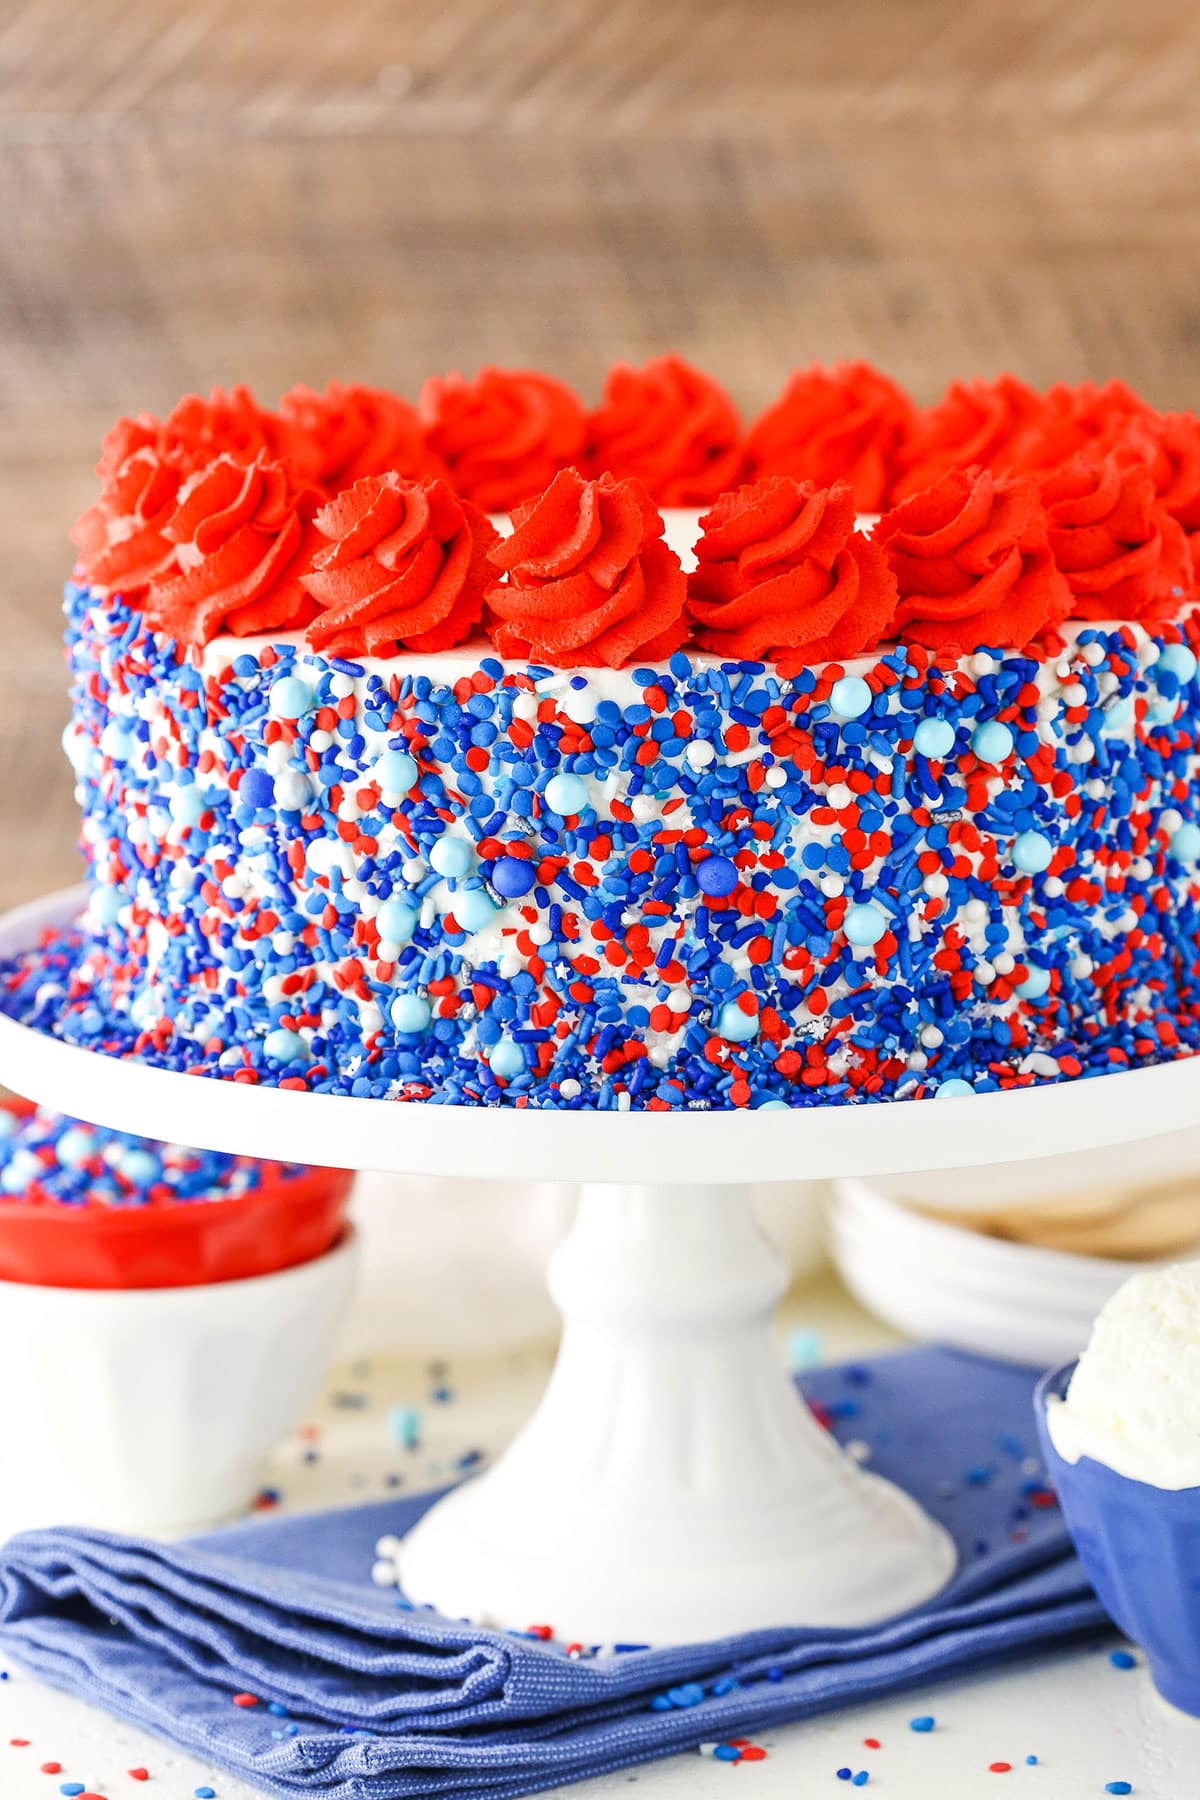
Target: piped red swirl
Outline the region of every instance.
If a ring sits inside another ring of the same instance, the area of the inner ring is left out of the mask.
[[[899,386],[870,365],[862,361],[836,364],[831,370],[816,365],[792,374],[781,396],[753,422],[746,440],[747,465],[752,476],[786,475],[822,488],[840,480],[850,485],[858,512],[876,513],[885,505],[899,445],[915,419],[913,403]]]
[[[416,408],[396,394],[362,385],[331,382],[322,394],[300,385],[288,391],[280,401],[280,417],[293,434],[296,462],[303,472],[332,496],[365,477],[391,471],[411,480],[445,474],[444,468],[427,443]]]
[[[320,509],[313,520],[325,542],[300,581],[322,610],[305,634],[311,646],[334,656],[390,655],[402,647],[420,651],[444,650],[468,637],[481,618],[485,592],[494,577],[486,555],[499,536],[487,518],[469,502],[456,496],[442,479],[407,481],[395,472],[365,477]]]
[[[489,560],[509,578],[488,593],[491,638],[502,655],[529,658],[557,667],[622,666],[636,657],[646,660],[667,656],[687,638],[686,581],[678,559],[662,540],[662,520],[640,481],[603,476],[590,482],[572,468],[559,473],[542,495],[515,511],[513,534],[493,547]]]
[[[1083,454],[1041,481],[1041,496],[1047,512],[1049,547],[1070,588],[1072,617],[1085,619],[1162,619],[1176,609],[1192,578],[1192,557],[1183,529],[1158,500],[1151,466],[1131,453],[1111,451],[1099,460]]]
[[[625,363],[616,364],[607,375],[602,404],[589,415],[584,468],[594,478],[604,473],[640,479],[657,505],[671,507],[693,507],[711,504],[722,491],[737,483],[743,463],[740,418],[728,394],[715,380],[674,354],[653,359],[639,369]]]
[[[699,642],[707,649],[729,657],[774,658],[785,675],[809,663],[855,656],[879,643],[891,626],[896,604],[896,586],[881,549],[855,530],[855,501],[848,482],[822,488],[787,477],[768,477],[723,496],[701,521],[702,535],[696,547],[697,567],[689,579],[689,610],[699,626]]]
[[[96,591],[106,595],[118,593],[137,604],[152,581],[174,564],[175,546],[164,530],[174,512],[183,472],[167,460],[158,446],[157,421],[123,419],[107,434],[97,472],[101,478],[101,492],[97,500],[76,520],[70,534],[78,549],[78,565],[83,576]]]
[[[1029,473],[1046,468],[1081,449],[1090,434],[1073,397],[1067,389],[1045,398],[1012,375],[1003,374],[993,380],[952,381],[940,402],[916,413],[898,451],[889,502],[893,505],[937,483],[946,473],[981,466],[998,473]]]
[[[454,489],[485,511],[508,512],[540,493],[561,468],[581,458],[587,427],[580,401],[565,384],[541,373],[483,368],[472,382],[457,374],[426,381],[417,404],[428,445],[445,466]]]
[[[1050,550],[1046,515],[1032,476],[999,476],[979,468],[953,471],[884,515],[873,531],[874,540],[885,552],[898,586],[900,635],[932,649],[1022,648],[1067,617],[1071,609],[1071,591]]]
[[[180,491],[177,504],[162,532],[175,547],[179,573],[152,581],[144,607],[150,624],[188,646],[204,645],[222,630],[241,636],[305,624],[316,608],[298,579],[316,547],[311,515],[319,499],[313,490],[296,487],[289,470],[260,456],[245,465],[224,454],[193,475]]]

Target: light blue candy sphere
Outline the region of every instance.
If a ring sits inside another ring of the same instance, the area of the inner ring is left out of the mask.
[[[573,816],[583,811],[588,801],[588,792],[585,782],[577,774],[559,773],[551,778],[544,789],[544,800],[549,809],[563,817]]]
[[[1015,991],[1023,999],[1034,1001],[1042,998],[1048,993],[1051,983],[1051,975],[1048,969],[1030,965],[1026,979],[1017,985]]]
[[[56,1154],[59,1164],[65,1168],[78,1168],[88,1162],[95,1150],[95,1140],[93,1134],[86,1127],[74,1126],[63,1132],[56,1145]],[[6,1113],[5,1118],[13,1117]]]
[[[157,1158],[150,1151],[132,1146],[122,1152],[118,1165],[121,1175],[137,1187],[145,1188],[154,1182],[160,1174],[160,1166]]]
[[[791,1110],[786,1103],[778,1099],[767,1099],[758,1105],[754,1110]]]
[[[403,946],[411,940],[418,922],[418,912],[404,899],[392,898],[383,903],[376,917],[376,923],[381,939]]]
[[[196,784],[177,789],[171,796],[168,804],[172,820],[182,827],[192,828],[198,825],[201,817],[206,809],[205,794]]]
[[[936,1091],[936,1099],[950,1099],[962,1097],[974,1094],[975,1090],[969,1082],[960,1078],[949,1078],[941,1083]]]
[[[972,749],[981,762],[996,764],[1002,763],[1012,751],[1014,742],[1013,734],[1009,727],[1001,721],[988,721],[977,726],[972,736]]]
[[[444,877],[457,879],[468,873],[475,861],[475,854],[471,845],[462,837],[444,836],[434,843],[429,853],[429,860],[432,870]]]
[[[509,1080],[525,1071],[527,1065],[525,1055],[521,1046],[509,1038],[501,1038],[490,1050],[488,1060],[492,1073],[501,1079]]]
[[[889,928],[889,917],[878,907],[870,903],[856,903],[849,907],[845,915],[844,929],[847,940],[857,947],[873,947]]]
[[[271,689],[269,699],[269,710],[276,717],[293,721],[301,719],[316,705],[315,691],[309,684],[294,676],[287,676],[276,682]]]
[[[276,1061],[286,1063],[309,1060],[310,1054],[309,1048],[302,1036],[296,1032],[282,1027],[277,1027],[266,1036],[263,1047],[266,1055]]]
[[[455,919],[465,933],[473,933],[484,929],[495,917],[499,910],[484,888],[461,890],[455,894],[451,910]]]
[[[1157,671],[1166,671],[1175,676],[1181,685],[1191,681],[1197,670],[1197,658],[1188,646],[1180,643],[1172,643],[1163,647],[1155,667]]]
[[[843,719],[856,719],[869,711],[873,701],[872,691],[864,679],[857,676],[846,676],[837,681],[831,690],[829,702],[832,710]]]
[[[110,927],[116,923],[123,901],[120,891],[117,887],[106,885],[95,890],[91,900],[91,912],[98,925],[104,927]]]
[[[746,1042],[756,1037],[759,1031],[759,1023],[758,1016],[745,1013],[735,1001],[728,1001],[720,1007],[716,1028],[719,1035],[732,1042]]]
[[[1132,696],[1127,695],[1112,701],[1103,709],[1103,729],[1107,732],[1124,732],[1134,720],[1134,702]]]
[[[1028,829],[1017,836],[1012,846],[1012,859],[1016,867],[1023,872],[1031,874],[1041,873],[1049,866],[1053,855],[1053,847],[1050,841],[1043,833]]]
[[[1200,858],[1200,828],[1190,822],[1182,825],[1174,832],[1170,840],[1170,848],[1173,855],[1182,862],[1193,862]]]
[[[943,761],[950,755],[955,743],[955,729],[947,720],[936,718],[924,718],[917,726],[914,736],[914,747],[917,752],[929,759]]]
[[[417,780],[418,766],[414,758],[403,750],[392,749],[383,753],[372,767],[371,774],[383,793],[402,796],[407,794]]]
[[[423,1032],[429,1025],[432,1015],[432,1009],[428,1000],[422,995],[415,993],[399,994],[392,1002],[390,1015],[393,1026],[400,1034],[415,1034]]]

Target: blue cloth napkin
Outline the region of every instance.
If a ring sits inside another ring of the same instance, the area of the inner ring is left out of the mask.
[[[1103,1625],[1103,1614],[1071,1550],[1060,1515],[1039,1489],[1030,1372],[939,1349],[920,1349],[811,1374],[802,1384],[841,1438],[869,1444],[871,1467],[903,1486],[952,1531],[960,1553],[959,1572],[936,1600],[880,1628],[774,1630],[693,1646],[567,1657],[560,1647],[407,1609],[368,1579],[377,1537],[408,1530],[436,1495],[244,1524],[181,1544],[163,1545],[92,1530],[63,1528],[22,1534],[0,1551],[0,1648],[35,1673],[278,1795],[390,1800],[409,1795],[521,1795],[894,1690]],[[260,1698],[252,1710],[231,1703],[238,1692]]]

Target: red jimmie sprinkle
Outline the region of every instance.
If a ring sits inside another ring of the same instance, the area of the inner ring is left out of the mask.
[[[251,1708],[256,1706],[260,1703],[258,1697],[245,1693],[234,1694],[232,1703],[236,1706],[244,1708]]]
[[[990,1764],[989,1767],[990,1772],[999,1773],[1010,1772],[1012,1765],[1005,1761],[998,1761]]]

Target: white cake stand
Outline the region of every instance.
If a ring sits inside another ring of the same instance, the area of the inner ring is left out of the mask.
[[[70,1046],[0,1016],[0,1078],[25,1096],[94,1122],[224,1151],[402,1173],[580,1182],[578,1222],[550,1262],[550,1289],[565,1319],[560,1355],[540,1407],[496,1465],[434,1506],[404,1543],[400,1569],[407,1594],[450,1614],[519,1628],[537,1623],[585,1643],[693,1641],[772,1625],[862,1625],[903,1611],[936,1593],[954,1570],[951,1539],[903,1493],[846,1459],[803,1406],[775,1351],[769,1320],[786,1283],[782,1266],[753,1225],[747,1183],[980,1165],[1114,1144],[1185,1128],[1200,1119],[1200,1057],[1086,1081],[938,1103],[913,1102],[752,1113],[608,1114],[407,1105],[251,1087],[146,1067]],[[0,956],[26,950],[79,913],[83,890],[70,890],[0,917]]]

